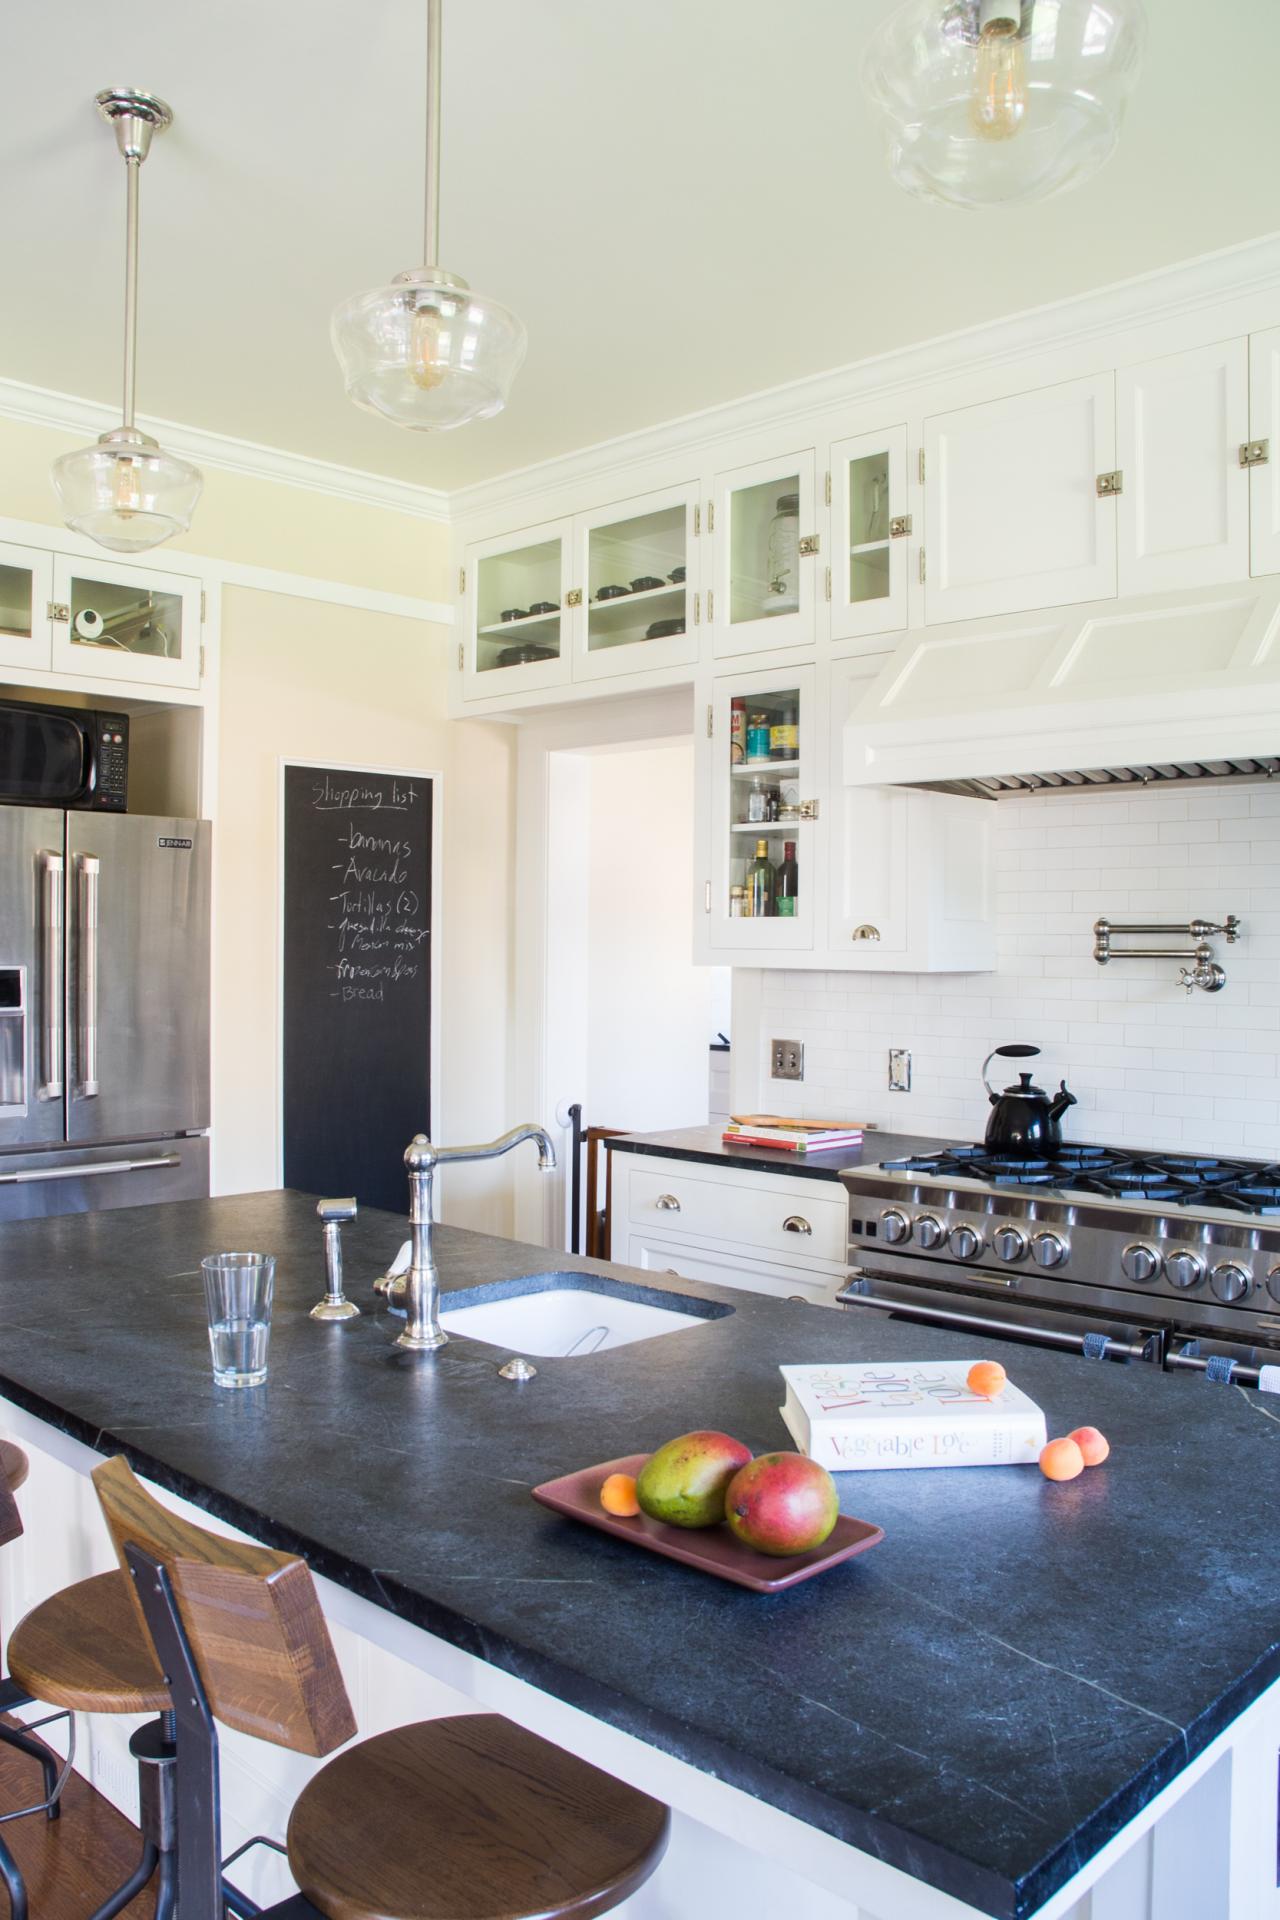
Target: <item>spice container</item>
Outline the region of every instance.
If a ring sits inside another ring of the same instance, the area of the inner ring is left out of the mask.
[[[733,885],[730,889],[729,914],[730,918],[739,918],[744,917],[746,896],[746,888],[741,885]]]
[[[751,823],[765,823],[769,818],[769,796],[760,779],[753,780],[747,801],[747,821]]]
[[[781,717],[773,721],[770,728],[770,757],[774,760],[790,761],[798,758],[798,729],[795,706],[788,706],[783,709]]]
[[[734,698],[731,703],[730,748],[732,765],[742,764],[747,759],[747,727],[746,704],[744,698]]]
[[[757,713],[751,715],[748,721],[746,737],[746,759],[748,763],[768,761],[770,756],[771,727],[769,717],[766,713]]]

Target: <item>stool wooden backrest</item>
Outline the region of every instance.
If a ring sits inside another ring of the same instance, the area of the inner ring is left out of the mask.
[[[216,1535],[172,1513],[147,1492],[120,1455],[95,1468],[92,1478],[131,1594],[134,1588],[125,1553],[127,1544],[141,1549],[166,1567],[182,1621],[213,1714],[231,1728],[314,1757],[328,1754],[356,1733],[356,1725],[308,1566],[295,1556]]]
[[[23,1534],[23,1525],[14,1495],[14,1489],[24,1481],[27,1475],[28,1463],[25,1454],[12,1443],[0,1441],[0,1545],[6,1544]]]

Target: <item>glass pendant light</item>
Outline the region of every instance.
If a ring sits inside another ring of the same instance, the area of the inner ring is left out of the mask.
[[[127,212],[123,423],[91,445],[59,457],[50,474],[68,526],[114,551],[137,552],[151,548],[189,527],[204,481],[199,469],[163,449],[135,426],[139,173],[154,134],[171,125],[172,112],[162,100],[133,89],[107,89],[95,96],[101,114],[113,126],[127,172]]]
[[[428,65],[424,265],[399,273],[389,284],[341,302],[332,315],[331,336],[351,400],[401,426],[424,431],[451,428],[501,412],[525,355],[528,336],[522,321],[499,303],[472,291],[465,280],[443,270],[438,264],[441,101],[441,0],[428,0]]]
[[[885,20],[868,47],[863,70],[864,86],[886,121],[893,177],[913,193],[963,207],[995,206],[1048,197],[1080,183],[1108,160],[1118,141],[1124,107],[1137,76],[1146,35],[1142,0],[908,0]]]

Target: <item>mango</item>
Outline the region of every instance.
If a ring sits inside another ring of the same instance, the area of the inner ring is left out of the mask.
[[[693,1529],[712,1527],[725,1519],[725,1491],[733,1477],[752,1457],[749,1449],[730,1436],[713,1430],[698,1430],[668,1441],[651,1456],[637,1477],[636,1494],[641,1509],[652,1518],[676,1526]]]
[[[820,1464],[801,1454],[778,1452],[758,1456],[734,1475],[725,1496],[726,1520],[735,1536],[757,1551],[780,1558],[806,1552],[823,1544],[834,1528],[839,1512],[837,1488],[830,1474]]]

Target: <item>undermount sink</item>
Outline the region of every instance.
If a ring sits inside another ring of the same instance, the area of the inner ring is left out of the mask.
[[[441,1305],[440,1322],[446,1332],[482,1341],[511,1353],[543,1357],[579,1358],[656,1337],[690,1330],[734,1311],[731,1307],[691,1296],[662,1294],[573,1272],[548,1272],[474,1290],[486,1296],[474,1304],[455,1307]]]

